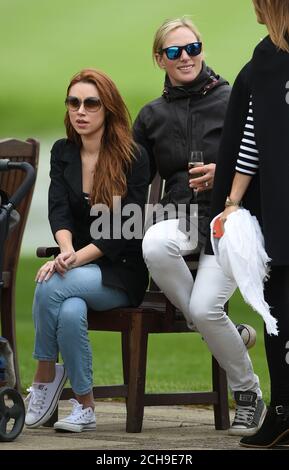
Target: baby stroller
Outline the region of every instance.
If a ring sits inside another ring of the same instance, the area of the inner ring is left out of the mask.
[[[13,388],[15,385],[15,375],[12,350],[7,340],[0,336],[0,441],[5,442],[12,441],[21,433],[24,424],[25,414],[24,402],[18,391]],[[24,180],[15,193],[10,197],[0,189],[0,297],[3,284],[3,272],[4,242],[19,220],[19,215],[15,208],[25,196],[35,181],[35,172],[32,166],[26,162],[11,162],[7,159],[0,159],[0,171],[21,170],[26,173]]]

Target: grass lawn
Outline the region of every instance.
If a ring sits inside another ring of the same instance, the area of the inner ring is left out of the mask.
[[[0,138],[32,136],[41,140],[47,137],[63,135],[64,96],[67,84],[73,74],[85,67],[94,67],[102,69],[114,79],[128,105],[133,118],[146,102],[160,95],[163,83],[163,72],[152,65],[151,50],[154,32],[165,19],[190,14],[202,33],[207,63],[217,72],[232,82],[240,69],[250,59],[254,47],[265,32],[263,26],[257,25],[251,1],[213,0],[179,0],[175,2],[143,0],[83,0],[79,2],[68,0],[1,0],[0,37],[1,50],[0,129]],[[170,335],[151,335],[149,347],[148,375],[147,386],[149,390],[164,390],[169,386],[172,390],[209,389],[210,357],[200,335]],[[33,347],[33,329],[31,312],[34,284],[33,280],[39,261],[23,257],[19,266],[17,296],[17,325],[18,345],[22,382],[25,389],[31,382],[35,363],[31,358]],[[91,337],[93,346],[95,383],[110,383],[121,379],[120,351],[120,340],[117,334],[93,333]],[[252,351],[252,358],[267,398],[268,396],[268,378],[263,346],[261,321],[256,314],[251,314],[238,295],[230,302],[233,321],[250,323],[258,330],[258,344]]]
[[[158,334],[150,335],[147,380],[147,391],[166,391],[205,390],[210,388],[210,371],[211,359],[206,345],[199,334]],[[21,375],[23,388],[27,388],[31,382],[35,366],[35,362],[32,358],[34,335],[31,313],[34,285],[34,276],[37,268],[41,263],[37,259],[22,257],[18,271],[17,290],[17,340]],[[116,333],[95,332],[90,334],[93,350],[94,380],[96,384],[105,384],[120,383],[122,375],[120,351],[120,335]],[[269,390],[268,385],[268,376],[264,350],[261,318],[246,306],[237,293],[230,303],[231,318],[236,322],[250,323],[257,331],[258,338],[256,346],[252,349],[250,354],[255,368],[255,372],[259,375],[265,399],[268,399]]]
[[[153,65],[151,55],[153,36],[156,30],[165,19],[187,14],[192,16],[202,34],[207,63],[231,82],[241,68],[251,56],[253,48],[264,34],[264,27],[257,25],[251,0],[242,1],[222,0],[179,0],[175,2],[148,0],[83,0],[79,2],[68,0],[1,0],[0,36],[1,52],[1,78],[0,101],[1,117],[0,138],[11,136],[32,136],[37,137],[63,134],[64,97],[68,82],[73,74],[85,67],[96,67],[106,72],[114,79],[126,101],[133,117],[146,102],[161,94],[163,83],[163,72]]]

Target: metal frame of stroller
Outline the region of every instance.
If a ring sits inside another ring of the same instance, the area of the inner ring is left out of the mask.
[[[8,375],[5,369],[6,359],[4,354],[10,354],[11,350],[8,341],[0,337],[1,348],[2,354],[2,371],[1,369],[2,379],[0,385],[0,441],[5,442],[13,441],[21,432],[24,426],[25,414],[25,409],[23,400],[18,391],[13,388],[15,375],[13,369]],[[3,272],[4,244],[9,234],[9,224],[12,212],[18,205],[25,196],[35,182],[35,169],[27,162],[13,162],[8,159],[0,159],[0,171],[20,170],[25,172],[25,179],[14,194],[4,204],[0,205],[0,297],[3,284]],[[8,361],[11,369],[13,361]],[[10,377],[7,382],[7,375]]]

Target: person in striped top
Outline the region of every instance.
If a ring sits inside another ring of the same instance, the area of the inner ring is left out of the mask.
[[[256,47],[251,61],[242,69],[234,83],[223,133],[214,186],[212,212],[212,217],[222,212],[221,218],[224,224],[231,213],[237,210],[241,202],[258,219],[263,233],[266,252],[271,259],[270,264],[271,269],[269,279],[264,286],[264,293],[266,301],[270,306],[278,323],[279,336],[272,336],[265,331],[265,348],[270,377],[271,393],[270,405],[263,423],[254,435],[243,437],[240,442],[241,446],[250,447],[270,448],[277,445],[289,443],[289,297],[288,293],[289,279],[289,246],[288,242],[289,222],[288,210],[289,144],[288,122],[289,110],[288,92],[289,76],[289,0],[253,0],[258,22],[266,25],[269,33]],[[249,101],[249,111],[245,106]]]
[[[249,105],[249,109],[247,118],[245,126],[238,156],[237,163],[235,169],[237,172],[253,176],[257,173],[259,166],[259,152],[257,148],[255,139],[254,120],[253,113],[252,96],[251,94]]]

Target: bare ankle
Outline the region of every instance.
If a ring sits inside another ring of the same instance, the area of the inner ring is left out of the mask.
[[[55,375],[55,362],[49,361],[40,361],[39,360],[37,369],[34,378],[34,382],[37,383],[50,383],[54,381]]]
[[[78,402],[83,405],[83,409],[91,407],[94,411],[95,407],[93,395],[92,393],[89,393],[85,395],[79,395],[75,394],[75,396]]]

